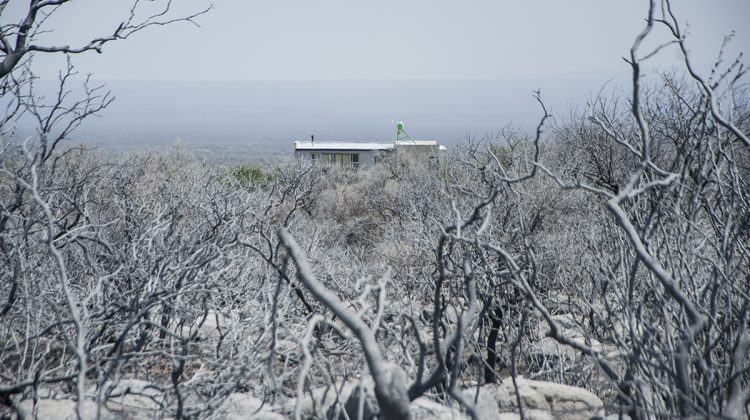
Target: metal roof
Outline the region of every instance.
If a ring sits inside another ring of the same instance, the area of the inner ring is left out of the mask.
[[[394,143],[355,142],[321,142],[299,141],[295,141],[295,150],[388,150],[394,148]]]
[[[398,140],[396,141],[396,145],[403,146],[407,146],[411,145],[416,146],[438,146],[438,141],[434,140],[412,140],[409,139],[405,140]]]
[[[326,142],[294,141],[295,150],[388,150],[392,149],[396,146],[439,146],[441,150],[444,150],[444,146],[440,146],[436,140],[399,140],[398,141],[389,143],[361,142]]]

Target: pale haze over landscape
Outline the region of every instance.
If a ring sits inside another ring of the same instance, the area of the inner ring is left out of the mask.
[[[530,92],[539,88],[554,117],[563,118],[573,109],[584,109],[587,100],[606,84],[609,90],[628,91],[628,65],[622,60],[641,27],[647,4],[633,1],[484,1],[462,2],[428,1],[354,3],[346,1],[215,2],[213,11],[196,19],[200,27],[184,23],[137,34],[127,42],[107,45],[102,55],[91,52],[73,57],[73,64],[110,89],[117,100],[96,119],[89,119],[73,137],[88,144],[117,149],[131,149],[179,142],[197,150],[258,160],[257,154],[290,152],[291,142],[315,134],[319,140],[389,140],[393,135],[392,119],[403,119],[411,136],[455,142],[470,136],[479,138],[512,123],[525,131],[532,130],[541,113]],[[737,31],[725,55],[731,61],[743,45],[750,45],[750,31],[746,24],[750,9],[748,1],[676,1],[674,7],[689,28],[689,44],[698,68],[706,71],[713,63],[724,36]],[[82,40],[122,15],[115,1],[89,1],[54,16],[55,33],[44,35],[52,39]],[[53,78],[63,62],[61,56],[38,58],[36,65],[42,79]],[[679,58],[676,51],[655,57],[647,71],[669,70]],[[199,1],[176,5],[186,13],[210,3]]]

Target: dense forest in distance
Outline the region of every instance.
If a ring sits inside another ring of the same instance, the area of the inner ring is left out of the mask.
[[[34,68],[28,54],[93,52],[151,27],[196,19],[208,10],[172,17],[169,1],[161,13],[127,16],[113,33],[76,47],[36,45],[34,35],[46,32],[46,14],[69,6],[69,1],[32,0],[22,23],[1,25],[0,93],[5,104],[0,147],[0,418],[433,419],[582,419],[748,418],[750,409],[750,115],[744,63],[721,56],[709,74],[695,72],[683,30],[668,1],[654,1],[627,57],[632,83],[629,93],[594,96],[583,109],[553,119],[543,96],[535,92],[536,122],[530,133],[509,126],[490,135],[454,143],[436,166],[399,151],[383,155],[373,167],[359,170],[280,156],[267,164],[220,164],[179,147],[111,154],[75,146],[74,133],[111,103],[111,95],[90,80],[78,87],[71,61],[61,74],[59,94],[44,101],[33,94]],[[667,47],[642,45],[658,27],[672,35],[668,45],[680,53],[681,69],[645,77],[644,62]],[[18,138],[19,120],[36,123],[31,135]]]

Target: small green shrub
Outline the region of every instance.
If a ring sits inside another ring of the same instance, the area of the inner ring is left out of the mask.
[[[260,166],[249,164],[233,167],[230,172],[230,177],[236,182],[242,186],[252,190],[259,188],[263,188],[269,184],[273,177],[271,173]]]

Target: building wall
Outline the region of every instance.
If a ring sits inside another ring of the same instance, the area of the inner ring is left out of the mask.
[[[385,154],[394,152],[393,148],[382,150],[378,149],[374,150],[359,150],[340,148],[332,148],[328,149],[295,149],[295,157],[323,162],[330,165],[337,164],[340,166],[348,166],[345,162],[352,160],[349,156],[357,155],[358,160],[357,167],[363,169],[369,168],[375,164],[377,157]],[[434,142],[430,144],[423,144],[427,142],[414,142],[404,141],[396,144],[395,150],[399,153],[412,157],[414,161],[432,168],[437,168],[440,162],[441,152],[440,146]],[[334,155],[346,155],[337,157]],[[326,158],[326,154],[331,155]]]
[[[334,154],[354,154],[358,155],[359,164],[358,165],[359,168],[368,168],[374,165],[376,156],[380,151],[364,150],[345,151],[341,150],[295,150],[295,157],[298,158],[308,159],[313,160],[313,154],[317,156],[315,160],[321,161],[322,155],[327,153]]]
[[[397,150],[401,153],[409,154],[417,156],[434,157],[438,157],[440,153],[439,146],[435,145],[414,145],[405,144],[397,146]]]
[[[397,146],[398,153],[411,158],[411,160],[419,165],[423,165],[431,169],[436,170],[440,167],[441,153],[439,145],[419,145],[403,144]]]

